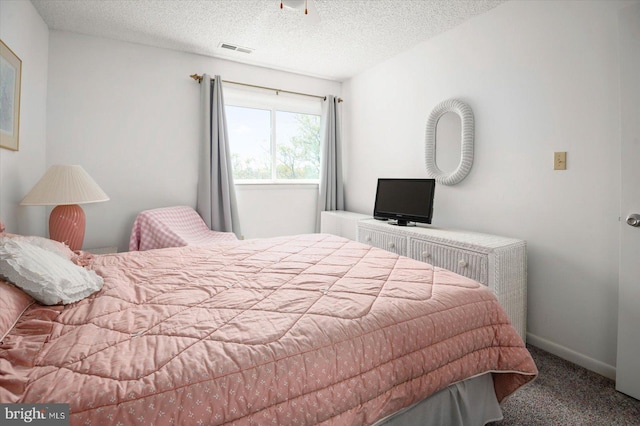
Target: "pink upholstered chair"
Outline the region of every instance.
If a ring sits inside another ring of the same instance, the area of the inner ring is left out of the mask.
[[[140,251],[161,248],[191,245],[203,245],[227,241],[238,240],[233,232],[220,232],[210,230],[199,215],[193,208],[185,206],[176,206],[142,211],[136,218],[132,229],[129,247],[130,251]]]

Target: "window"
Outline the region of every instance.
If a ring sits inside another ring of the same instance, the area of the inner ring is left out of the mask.
[[[317,183],[319,179],[320,161],[320,120],[321,100],[312,98],[298,99],[270,94],[254,93],[225,88],[225,106],[234,179],[237,183],[246,183],[267,182],[271,183],[310,182]]]

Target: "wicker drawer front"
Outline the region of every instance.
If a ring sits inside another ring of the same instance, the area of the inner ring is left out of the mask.
[[[365,229],[359,229],[358,236],[358,242],[359,242],[383,249],[397,254],[406,256],[407,252],[407,237],[400,235],[396,235],[389,233],[363,228]]]
[[[484,254],[471,252],[467,250],[451,247],[439,244],[434,244],[420,240],[414,239],[410,239],[410,252],[409,256],[417,260],[423,261],[442,268],[447,269],[459,274],[475,280],[485,285],[488,285],[488,256]]]

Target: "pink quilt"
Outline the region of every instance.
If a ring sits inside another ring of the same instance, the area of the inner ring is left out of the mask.
[[[349,425],[370,424],[455,382],[487,372],[494,372],[494,384],[499,401],[536,376],[538,370],[494,295],[484,286],[448,271],[335,236],[317,235],[230,242],[208,247],[191,246],[150,251],[95,256],[89,266],[106,279],[102,291],[74,305],[48,307],[32,305],[0,346],[0,402],[69,402],[71,425],[134,424],[174,425],[209,424],[306,424]]]

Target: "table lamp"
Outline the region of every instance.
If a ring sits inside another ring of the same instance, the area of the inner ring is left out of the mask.
[[[49,220],[49,233],[51,239],[65,243],[73,250],[81,250],[85,232],[85,214],[79,204],[102,202],[110,199],[98,185],[80,165],[53,165],[23,199],[19,204],[26,206],[36,206],[57,205],[51,212]]]

